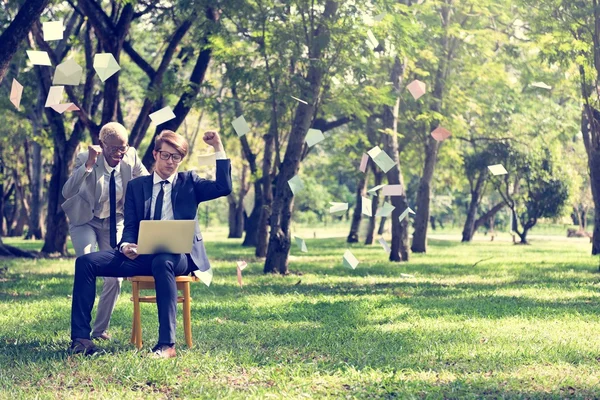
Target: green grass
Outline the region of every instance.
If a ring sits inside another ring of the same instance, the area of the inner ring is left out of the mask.
[[[361,263],[355,271],[342,268],[341,257],[347,245],[342,238],[313,239],[306,228],[308,254],[293,249],[289,268],[303,275],[263,276],[261,262],[253,258],[251,250],[239,247],[240,240],[226,240],[222,229],[204,234],[215,271],[213,286],[193,285],[193,350],[185,347],[180,319],[178,327],[178,359],[162,361],[142,357],[158,338],[155,305],[142,305],[142,323],[146,350],[138,353],[129,342],[132,313],[129,284],[125,283],[112,319],[111,332],[118,341],[104,347],[108,353],[95,357],[68,357],[65,350],[69,343],[70,299],[74,259],[37,260],[0,260],[0,265],[9,266],[9,274],[0,283],[0,398],[299,398],[600,398],[600,336],[598,259],[589,256],[590,244],[583,239],[532,240],[532,246],[513,246],[507,237],[490,242],[483,238],[469,245],[442,239],[431,240],[428,255],[414,255],[408,264],[389,263],[380,245],[350,247]],[[239,259],[246,259],[250,265],[244,272],[244,289],[237,287],[235,263]],[[414,278],[401,278],[400,273],[413,274]]]

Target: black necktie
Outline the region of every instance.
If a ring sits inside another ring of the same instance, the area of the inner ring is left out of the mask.
[[[166,180],[159,182],[161,186],[161,187],[156,200],[154,214],[153,220],[161,220],[162,211],[164,195],[164,185],[170,183]]]
[[[111,248],[115,248],[117,244],[117,240],[116,219],[116,195],[115,172],[114,168],[111,173],[109,187],[110,216],[110,244]]]

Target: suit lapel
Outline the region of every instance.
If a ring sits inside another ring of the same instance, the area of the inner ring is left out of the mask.
[[[150,217],[152,197],[153,175],[153,174],[144,177],[143,187],[144,211],[144,219],[148,220],[152,217]]]
[[[176,206],[175,208],[176,200],[177,196],[180,189],[184,183],[184,174],[180,172],[181,173],[178,173],[176,181],[174,186],[171,192],[171,204],[173,212],[174,219],[177,219],[176,215]]]
[[[94,169],[95,177],[96,181],[95,190],[95,203],[98,204],[103,190],[104,182],[104,174],[105,170],[104,165],[104,157],[101,153],[97,159]]]
[[[132,168],[127,158],[125,158],[121,161],[120,166],[120,170],[122,182],[123,190],[124,194],[125,193],[127,186],[128,183],[132,177]]]

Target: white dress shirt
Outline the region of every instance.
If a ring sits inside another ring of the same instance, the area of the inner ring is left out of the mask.
[[[116,203],[116,213],[123,215],[124,211],[123,191],[122,178],[120,169],[121,163],[117,164],[114,168],[108,164],[104,156],[102,156],[104,164],[104,179],[100,180],[101,184],[101,194],[98,202],[94,208],[94,215],[98,218],[102,219],[110,217],[110,201],[109,197],[110,193],[110,177],[113,170],[115,170]]]

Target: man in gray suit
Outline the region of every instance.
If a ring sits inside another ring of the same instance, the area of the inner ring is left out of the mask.
[[[73,172],[63,187],[62,193],[66,201],[61,205],[69,220],[69,229],[71,238],[77,257],[94,251],[114,249],[121,238],[123,230],[125,194],[128,182],[134,178],[148,174],[135,149],[127,145],[128,135],[126,129],[120,123],[112,122],[103,126],[100,132],[100,146],[94,145],[89,146],[87,151],[78,154]],[[122,278],[105,277],[94,326],[92,333],[93,338],[108,340],[110,337],[107,332],[113,310],[120,293]]]

